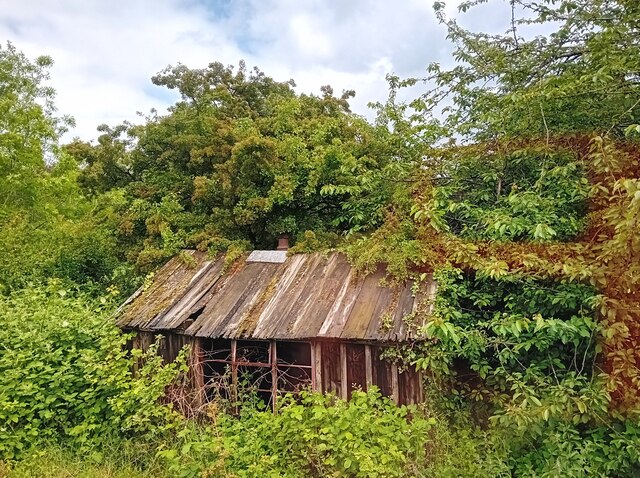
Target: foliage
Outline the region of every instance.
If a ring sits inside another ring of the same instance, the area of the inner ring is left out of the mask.
[[[374,125],[348,111],[349,91],[337,98],[327,86],[320,96],[295,94],[292,82],[280,83],[241,64],[237,70],[215,63],[197,71],[178,64],[154,76],[153,83],[180,91],[181,98],[165,116],[152,112],[142,125],[101,126],[97,145],[75,141],[61,151],[56,142],[65,120],[54,117],[52,90],[43,86],[50,59],[28,60],[10,45],[0,52],[0,191],[6,199],[0,213],[0,246],[9,253],[0,258],[0,284],[6,291],[53,276],[96,289],[117,283],[126,290],[136,283],[132,270],[147,271],[186,246],[214,252],[227,251],[229,262],[251,247],[271,247],[279,233],[290,233],[299,253],[339,246],[359,269],[372,270],[383,261],[392,279],[421,281],[434,272],[440,286],[431,315],[422,317],[421,340],[393,356],[424,369],[430,380],[435,422],[414,409],[395,408],[372,392],[355,394],[351,403],[311,394],[284,404],[278,415],[245,407],[237,419],[212,408],[209,424],[174,428],[170,439],[163,438],[172,414],[156,403],[176,366],[161,368],[150,356],[140,375],[129,374],[134,359],[121,349],[123,339],[105,320],[106,312],[86,298],[57,297],[51,290],[33,289],[2,298],[0,340],[11,351],[1,355],[0,413],[10,425],[0,429],[0,446],[7,457],[40,439],[63,439],[89,447],[110,439],[144,436],[154,440],[168,476],[406,476],[633,476],[639,473],[640,341],[640,156],[638,152],[640,5],[636,0],[511,0],[510,28],[502,35],[471,32],[444,16],[444,2],[436,2],[436,11],[454,45],[455,67],[428,66],[425,79],[389,77],[391,90],[387,104],[378,104]],[[430,90],[407,104],[399,101],[401,88],[426,81]],[[472,0],[461,3],[462,12],[488,1]]]
[[[479,240],[569,240],[581,233],[585,225],[586,201],[588,194],[588,182],[582,167],[569,152],[547,148],[532,148],[501,151],[494,154],[487,150],[474,152],[472,148],[465,148],[459,152],[453,152],[443,169],[438,187],[434,188],[432,201],[434,225],[440,230],[453,232],[464,238]],[[414,217],[419,219],[421,212],[418,208]]]
[[[72,297],[54,282],[47,289],[26,289],[0,299],[0,341],[2,348],[0,355],[0,373],[3,378],[0,389],[0,455],[9,459],[20,455],[38,441],[64,439],[80,446],[87,446],[126,436],[158,435],[166,431],[174,419],[171,409],[158,404],[158,399],[163,396],[165,387],[184,366],[184,360],[161,367],[161,359],[153,351],[143,356],[138,351],[130,354],[125,348],[126,337],[107,318],[105,307],[83,297]],[[136,375],[132,375],[133,366],[139,358],[146,362]]]
[[[148,270],[183,247],[188,246],[215,252],[229,242],[244,241],[255,247],[272,248],[278,235],[286,232],[294,239],[306,231],[333,232],[355,231],[372,228],[379,221],[390,190],[378,179],[390,161],[390,149],[385,143],[388,131],[373,126],[349,111],[347,100],[354,93],[346,92],[340,97],[334,97],[331,87],[323,87],[321,96],[294,94],[290,82],[280,84],[256,69],[248,72],[243,62],[236,71],[219,63],[211,63],[206,69],[193,70],[181,65],[168,68],[152,78],[155,84],[179,91],[182,98],[164,117],[153,112],[144,125],[100,126],[101,135],[96,146],[77,141],[64,147],[83,166],[79,181],[87,193],[97,195],[118,192],[124,200],[117,208],[114,227],[129,260]]]
[[[428,66],[428,79],[435,83],[435,87],[414,102],[413,106],[421,113],[431,114],[437,111],[446,97],[452,105],[446,109],[446,129],[480,141],[521,137],[546,138],[574,133],[609,132],[621,138],[627,126],[638,123],[639,68],[637,19],[640,14],[640,6],[634,0],[513,0],[510,27],[504,34],[495,35],[465,30],[453,19],[445,18],[444,2],[435,2],[436,13],[448,29],[448,36],[454,47],[453,55],[458,64],[449,71],[436,64]],[[490,0],[462,1],[459,8],[463,13]],[[407,81],[415,84],[417,78]]]
[[[640,471],[640,456],[638,450],[640,439],[640,430],[637,421],[628,420],[623,422],[604,423],[599,426],[579,427],[566,423],[557,423],[537,431],[533,436],[521,437],[512,445],[511,460],[515,476],[530,477],[554,477],[558,476],[577,477],[590,476],[606,478],[611,477],[625,477],[636,476]],[[527,445],[522,445],[526,439]]]
[[[59,192],[65,186],[64,182],[47,181],[46,160],[57,155],[57,136],[71,120],[67,118],[54,117],[55,109],[53,101],[54,91],[43,83],[49,78],[47,70],[52,64],[52,59],[43,55],[32,62],[9,42],[5,48],[0,48],[0,195],[3,199],[0,221],[17,212],[28,210],[36,214],[41,219],[52,211],[48,210],[50,196]]]
[[[47,57],[39,57],[32,62],[9,43],[6,48],[0,48],[0,195],[3,199],[0,208],[0,249],[4,252],[0,258],[0,292],[20,288],[31,282],[44,283],[50,277],[62,278],[76,286],[106,286],[112,282],[114,271],[122,265],[118,258],[112,231],[102,226],[95,214],[97,204],[89,201],[83,196],[77,183],[79,172],[76,162],[58,147],[58,137],[72,121],[69,117],[55,117],[54,90],[46,84],[52,60]]]
[[[350,401],[343,401],[329,395],[303,392],[299,400],[286,399],[277,414],[244,406],[238,419],[215,411],[212,415],[216,426],[205,433],[198,431],[181,433],[182,445],[158,452],[178,476],[217,476],[240,477],[274,476],[297,477],[314,476],[383,477],[420,476],[425,465],[425,444],[429,438],[429,431],[434,423],[415,408],[397,407],[388,399],[381,397],[379,391],[373,389],[368,392],[355,391]],[[208,462],[201,459],[208,456]]]
[[[546,420],[557,414],[580,418],[587,408],[595,407],[598,412],[606,411],[607,395],[599,396],[590,390],[591,377],[598,374],[594,364],[597,343],[601,330],[593,316],[595,298],[591,288],[580,284],[547,282],[510,275],[495,279],[453,270],[442,270],[436,275],[439,291],[432,316],[425,324],[422,332],[428,340],[413,350],[416,365],[442,377],[448,376],[457,382],[454,386],[457,393],[466,393],[474,400],[490,400],[506,412],[518,414],[527,427],[535,420],[527,416],[528,407],[541,406],[541,397],[547,404],[538,411]],[[580,393],[568,401],[561,395],[564,388]],[[472,384],[477,378],[482,379],[482,387]]]
[[[493,433],[508,439],[510,469],[518,476],[631,476],[637,473],[637,420],[640,409],[639,300],[638,184],[639,166],[636,127],[638,120],[638,3],[627,1],[514,1],[511,29],[502,35],[469,32],[445,17],[442,1],[435,6],[454,43],[458,65],[449,71],[432,64],[426,79],[436,86],[406,106],[396,104],[397,91],[420,80],[390,77],[391,93],[388,105],[379,105],[380,119],[413,135],[440,134],[438,146],[422,145],[424,162],[411,178],[412,204],[393,203],[383,225],[370,236],[354,240],[345,248],[357,265],[368,270],[376,262],[388,260],[391,275],[421,280],[434,270],[440,282],[433,316],[425,317],[424,342],[401,352],[405,359],[424,368],[446,398],[447,412],[470,408],[480,421],[490,416]],[[553,33],[525,39],[521,35],[528,25],[552,25]],[[485,1],[470,1],[460,6],[463,11]]]
[[[105,478],[158,478],[167,476],[160,464],[140,463],[147,458],[143,455],[147,450],[130,442],[117,441],[112,444],[106,444],[102,446],[100,451],[90,450],[84,452],[50,444],[46,444],[43,448],[36,450],[30,450],[30,455],[28,459],[4,464],[0,460],[0,476],[8,478]]]

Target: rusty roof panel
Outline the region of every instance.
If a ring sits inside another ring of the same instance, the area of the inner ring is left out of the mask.
[[[184,294],[192,285],[192,279],[198,274],[205,261],[205,254],[195,251],[184,251],[194,259],[196,263],[195,267],[188,261],[179,256],[174,257],[155,273],[153,282],[148,288],[142,287],[133,295],[132,299],[124,303],[119,312],[118,325],[122,327],[145,329],[155,329],[149,326],[153,320],[171,307],[182,298]]]
[[[137,292],[121,308],[118,323],[121,327],[149,330],[177,330],[189,335],[204,337],[271,339],[295,339],[326,338],[375,341],[399,341],[411,339],[417,326],[404,323],[413,311],[429,311],[431,300],[435,292],[435,284],[431,278],[414,296],[411,282],[386,287],[380,283],[385,274],[383,266],[366,277],[356,273],[342,254],[302,254],[289,257],[282,263],[240,261],[228,271],[223,271],[223,259],[209,261],[203,253],[188,251],[196,263],[194,267],[176,257],[159,270],[151,287]]]
[[[221,276],[223,263],[222,261],[204,261],[190,281],[190,286],[183,296],[171,306],[156,316],[156,317],[149,325],[150,328],[169,330],[179,328],[194,314],[199,310],[198,304],[201,298],[214,286]]]
[[[321,278],[305,290],[306,297],[302,307],[298,311],[296,316],[292,317],[291,332],[295,337],[318,337],[320,330],[334,303],[338,293],[344,282],[348,280],[348,276],[351,268],[347,262],[339,260],[340,255],[334,255],[323,261],[322,267],[317,268]]]

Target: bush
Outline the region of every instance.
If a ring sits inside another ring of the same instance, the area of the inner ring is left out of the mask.
[[[223,413],[212,416],[216,426],[179,434],[183,440],[180,445],[162,451],[158,454],[167,461],[167,465],[177,476],[280,477],[392,477],[421,476],[426,464],[426,448],[434,421],[414,407],[397,407],[389,399],[382,397],[376,388],[367,392],[355,391],[350,401],[339,400],[330,395],[306,392],[296,401],[287,397],[278,414],[244,406],[239,417],[233,417]]]
[[[76,445],[86,446],[134,434],[145,436],[162,434],[176,419],[170,407],[157,404],[167,384],[173,380],[184,361],[162,367],[160,358],[150,351],[141,370],[134,377],[132,373],[134,361],[140,358],[140,352],[129,353],[125,349],[126,338],[109,318],[108,308],[83,297],[71,297],[54,282],[46,288],[27,289],[0,299],[0,377],[0,458],[9,459],[19,456],[31,446],[44,440],[67,440]]]

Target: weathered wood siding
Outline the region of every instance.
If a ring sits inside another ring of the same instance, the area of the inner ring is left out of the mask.
[[[270,341],[264,343],[263,349],[271,351],[262,353],[263,357],[256,365],[267,367],[279,363],[280,370],[274,369],[273,379],[268,383],[277,385],[271,388],[272,397],[266,399],[275,405],[276,394],[286,391],[292,391],[292,383],[302,386],[306,385],[318,391],[334,394],[339,397],[349,399],[354,389],[368,390],[371,385],[377,386],[383,395],[393,398],[399,404],[417,403],[423,401],[421,375],[412,369],[401,371],[394,365],[380,357],[384,346],[342,341],[320,341],[305,343]],[[189,380],[184,385],[193,389],[188,393],[173,393],[182,397],[189,396],[192,403],[204,403],[211,394],[205,390],[214,370],[213,364],[234,364],[237,370],[248,370],[256,359],[245,351],[252,343],[247,341],[201,339],[174,333],[155,334],[151,332],[138,332],[132,342],[132,346],[146,351],[156,340],[156,335],[162,335],[158,352],[166,362],[174,361],[185,344],[191,347]],[[276,347],[279,353],[272,365],[270,355],[275,353]],[[282,371],[286,372],[289,382],[284,384]],[[309,348],[305,351],[301,344],[306,344]],[[301,367],[310,366],[306,373]]]

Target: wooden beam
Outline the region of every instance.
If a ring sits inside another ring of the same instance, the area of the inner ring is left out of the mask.
[[[371,350],[371,346],[367,344],[365,346],[365,357],[366,379],[366,388],[368,391],[373,383],[373,364]]]
[[[348,383],[347,355],[346,347],[346,343],[341,343],[340,346],[341,382],[341,397],[346,400],[348,397],[348,393],[350,385]]]
[[[322,375],[322,346],[320,342],[315,341],[311,343],[312,359],[312,364],[311,362],[312,370],[312,388],[314,391],[323,392]]]
[[[238,412],[237,406],[238,392],[238,375],[237,352],[237,344],[236,340],[231,340],[231,362],[232,384],[232,388],[231,392],[233,405],[236,413]]]
[[[396,363],[391,364],[392,382],[392,398],[396,404],[399,404],[399,385],[398,368]]]
[[[271,392],[272,396],[272,410],[275,412],[277,409],[277,390],[278,392],[277,383],[278,376],[277,365],[277,352],[276,341],[272,340],[270,343],[270,358],[271,370],[272,388]]]
[[[203,362],[204,354],[202,343],[202,339],[195,337],[192,343],[190,362],[190,369],[192,376],[192,382],[193,391],[195,394],[195,400],[197,407],[199,407],[206,402],[206,399]]]

